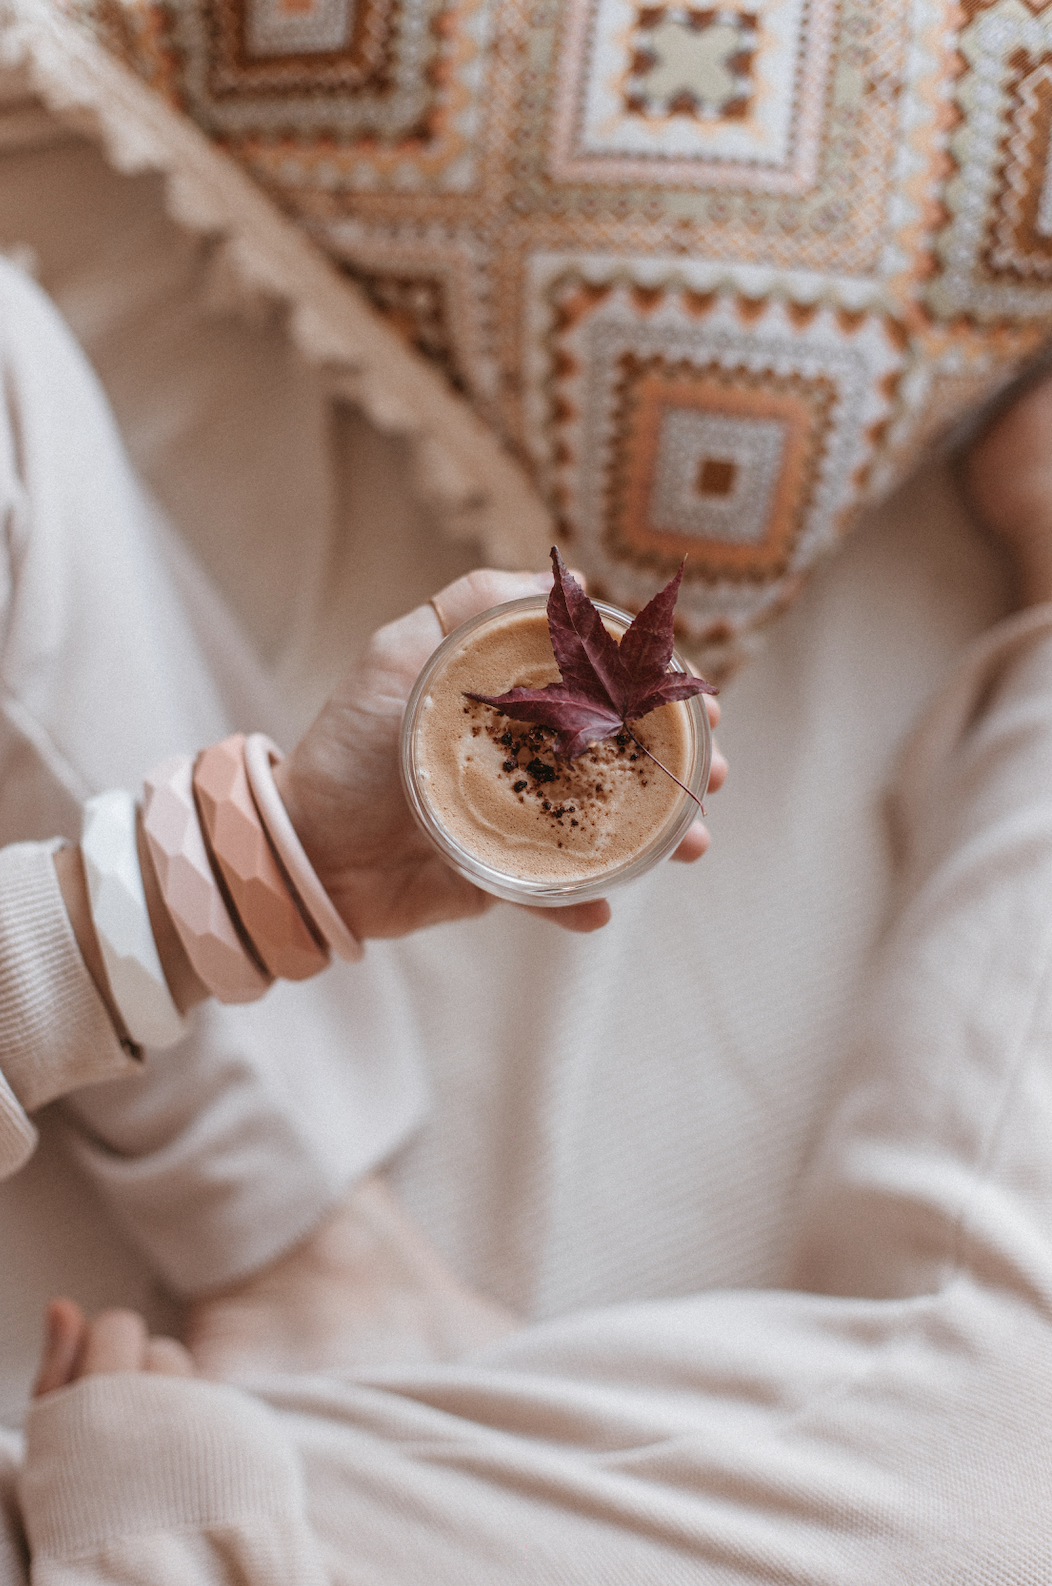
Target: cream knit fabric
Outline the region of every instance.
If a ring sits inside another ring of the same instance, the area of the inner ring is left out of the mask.
[[[362,1377],[260,1380],[253,1400],[212,1384],[122,1376],[91,1379],[42,1400],[30,1412],[21,1498],[38,1586],[214,1586],[233,1577],[256,1586],[281,1580],[347,1586],[881,1586],[1043,1586],[1052,1576],[1052,1152],[1052,607],[1009,620],[973,650],[923,721],[901,765],[895,811],[903,847],[902,898],[854,1022],[852,1071],[828,1122],[798,1209],[791,1289],[716,1293],[597,1309],[532,1326],[462,1363]]]
[[[36,1143],[36,1132],[7,1081],[0,1074],[0,1177],[6,1177],[17,1171],[31,1155]]]
[[[164,530],[134,476],[96,377],[44,293],[0,259],[0,361],[5,399],[0,418],[0,743],[0,844],[78,836],[83,799],[109,786],[139,790],[144,772],[172,752],[193,752],[238,726],[272,728],[263,687],[228,616],[200,577],[184,601],[163,548]],[[284,985],[251,1010],[202,1007],[179,1047],[137,1063],[113,1059],[113,1032],[99,1040],[98,1010],[79,1058],[81,1081],[51,1112],[50,1127],[67,1124],[66,1140],[120,1222],[172,1287],[187,1290],[216,1286],[273,1258],[305,1235],[354,1179],[398,1145],[420,1112],[419,1038],[389,963],[335,969],[304,986]],[[9,1078],[20,1101],[35,1105],[56,1091],[38,1045],[14,1059]],[[46,933],[45,965],[72,944],[55,881],[43,876],[60,913],[28,922]],[[84,977],[70,980],[59,1015],[85,1017]]]
[[[123,1050],[78,949],[61,894],[52,858],[56,843],[22,843],[0,848],[0,1049],[4,1072],[0,1076],[0,1179],[21,1167],[35,1145],[36,1133],[26,1114],[68,1091],[135,1072],[139,1065]]]
[[[139,1065],[122,1047],[77,946],[53,866],[54,843],[20,843],[0,849],[0,1046],[5,1076],[23,1108],[30,1112],[71,1090],[136,1072]]]
[[[120,1375],[93,1379],[50,1396],[35,1409],[29,1430],[21,1499],[30,1527],[35,1582],[124,1581],[140,1586],[175,1586],[237,1580],[257,1586],[321,1586],[326,1578],[307,1524],[299,1465],[266,1408],[237,1392],[210,1384]],[[164,1455],[158,1458],[157,1437],[163,1440]]]

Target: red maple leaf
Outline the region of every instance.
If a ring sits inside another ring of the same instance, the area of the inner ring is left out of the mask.
[[[628,725],[660,706],[717,690],[702,678],[667,671],[673,650],[673,614],[683,573],[682,563],[674,578],[637,614],[618,643],[607,630],[600,613],[565,566],[556,546],[550,551],[556,579],[547,604],[547,620],[561,680],[540,689],[514,688],[498,697],[469,694],[471,698],[500,710],[504,715],[554,729],[553,752],[569,759],[577,758],[593,743],[625,732],[654,760]]]

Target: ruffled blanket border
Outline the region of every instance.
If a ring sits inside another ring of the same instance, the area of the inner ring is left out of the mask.
[[[215,239],[227,276],[250,304],[264,298],[285,306],[288,331],[302,355],[331,374],[334,392],[358,404],[376,428],[410,441],[416,492],[451,537],[477,539],[488,562],[505,567],[542,566],[553,537],[548,513],[521,468],[492,434],[419,354],[414,353],[357,290],[269,199],[191,123],[47,0],[0,0],[0,67],[25,69],[30,85],[50,111],[98,139],[112,167],[126,174],[155,171],[164,176],[167,208],[177,225]]]

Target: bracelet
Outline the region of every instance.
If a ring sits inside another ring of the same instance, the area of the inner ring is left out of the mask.
[[[193,969],[210,994],[222,1003],[244,1003],[260,999],[271,983],[270,977],[253,959],[251,949],[223,895],[207,853],[193,796],[191,758],[183,754],[167,759],[144,780],[143,827],[164,901]]]
[[[329,950],[314,934],[275,856],[251,794],[244,763],[244,734],[236,734],[202,751],[193,771],[193,789],[204,835],[212,856],[225,882],[235,909],[259,956],[272,975],[292,980],[304,980],[321,971],[329,962]]]
[[[138,1044],[160,1049],[175,1044],[188,1028],[170,993],[153,936],[139,862],[136,839],[136,803],[129,791],[117,788],[89,798],[83,809],[81,848],[89,894],[91,913],[113,1000],[132,1039]]]
[[[305,853],[282,801],[273,778],[272,765],[281,763],[283,756],[272,740],[262,733],[254,733],[247,738],[244,751],[244,762],[250,787],[266,832],[294,890],[317,931],[338,956],[349,962],[358,962],[363,956],[363,946],[353,935],[335,908]]]

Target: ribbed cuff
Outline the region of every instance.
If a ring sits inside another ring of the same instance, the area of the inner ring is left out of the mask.
[[[0,1181],[17,1172],[36,1148],[37,1138],[36,1131],[2,1074],[0,1074]]]
[[[255,1518],[303,1523],[303,1499],[298,1464],[279,1437],[272,1412],[239,1390],[208,1382],[149,1374],[122,1373],[91,1377],[33,1402],[26,1421],[26,1459],[18,1490],[33,1559],[81,1557],[117,1540],[172,1530],[203,1530],[245,1524]]]
[[[0,1066],[21,1106],[30,1112],[70,1090],[141,1071],[138,1063],[121,1046],[106,1008],[84,963],[71,926],[53,862],[54,843],[20,843],[0,849]]]

